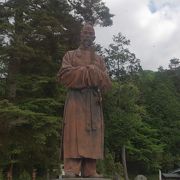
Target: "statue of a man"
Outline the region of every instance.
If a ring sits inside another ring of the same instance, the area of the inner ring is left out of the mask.
[[[106,70],[105,64],[102,58],[94,52],[92,45],[95,38],[95,32],[92,25],[86,23],[81,30],[81,38],[80,47],[77,49],[72,51],[68,51],[65,55],[62,62],[62,66],[58,74],[58,81],[68,88],[68,93],[65,105],[64,114],[64,133],[63,137],[64,159],[64,164],[65,176],[70,177],[76,177],[80,175],[84,177],[101,177],[96,171],[96,159],[103,159],[104,133],[104,129],[102,109],[101,100],[101,92],[105,91],[111,87],[111,82],[107,73]]]

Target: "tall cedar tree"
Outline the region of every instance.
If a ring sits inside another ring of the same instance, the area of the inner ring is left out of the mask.
[[[23,168],[31,172],[34,167],[44,172],[48,169],[52,169],[58,166],[58,160],[61,126],[62,122],[60,117],[63,113],[63,107],[65,96],[65,91],[62,87],[58,87],[56,81],[56,74],[59,68],[60,62],[66,50],[77,48],[78,46],[79,34],[82,23],[82,18],[73,13],[74,7],[65,0],[10,0],[0,4],[0,31],[1,43],[0,47],[2,51],[0,52],[1,74],[1,85],[0,118],[1,128],[0,132],[3,136],[0,137],[0,151],[1,155],[0,160],[0,168],[7,169],[13,165],[17,173],[23,169]],[[93,10],[95,14],[101,14],[96,18],[105,21],[112,18],[108,10],[102,12],[106,13],[101,15],[102,8],[108,9],[105,5]]]
[[[160,162],[158,157],[162,152],[163,145],[158,141],[157,136],[156,129],[148,125],[145,121],[147,117],[146,111],[142,104],[139,103],[140,97],[140,92],[136,84],[136,77],[142,70],[140,64],[140,60],[136,58],[135,54],[129,51],[128,46],[131,42],[119,33],[118,35],[113,38],[114,43],[110,44],[108,49],[105,49],[106,53],[106,60],[110,74],[113,80],[113,88],[111,92],[107,95],[105,103],[105,115],[107,128],[106,133],[107,140],[106,141],[110,151],[115,153],[115,157],[117,161],[121,161],[121,149],[124,149],[125,145],[128,150],[127,157],[128,157],[127,161],[133,165],[134,158],[136,159],[136,163],[139,163],[139,167],[145,167],[142,169],[146,170],[159,168]],[[148,157],[154,157],[153,163],[150,163],[151,159]],[[127,174],[125,179],[128,179]]]

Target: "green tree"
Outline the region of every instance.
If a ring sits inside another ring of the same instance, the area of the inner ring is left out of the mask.
[[[68,0],[68,1],[71,5],[74,10],[75,16],[83,21],[87,22],[91,22],[93,24],[99,24],[103,26],[108,26],[112,25],[112,20],[111,18],[115,15],[110,14],[109,9],[109,8],[105,6],[105,3],[100,0]]]
[[[170,60],[170,64],[169,65],[170,69],[165,72],[168,73],[169,77],[170,78],[171,78],[174,83],[175,87],[175,88],[179,94],[180,92],[180,82],[179,84],[180,78],[180,60],[177,58],[172,59]]]
[[[180,103],[178,86],[176,86],[176,81],[179,76],[177,72],[179,70],[174,71],[170,70],[163,70],[165,71],[153,72],[145,72],[140,76],[141,82],[139,87],[142,93],[142,97],[141,100],[143,103],[149,116],[149,117],[146,121],[151,127],[157,129],[157,135],[160,140],[164,145],[164,150],[162,159],[160,161],[164,169],[169,169],[174,168],[178,166],[179,160],[179,143],[180,139],[179,132],[179,123],[180,115],[179,113]]]
[[[16,1],[10,0],[0,6],[3,10],[1,13],[3,22],[0,27],[0,31],[4,41],[7,40],[8,42],[3,44],[1,53],[1,59],[3,70],[7,75],[7,82],[6,87],[8,99],[13,100],[14,105],[5,100],[1,101],[0,123],[2,128],[0,133],[3,135],[1,139],[1,167],[5,168],[13,163],[15,167],[20,169],[24,168],[29,170],[34,166],[44,170],[48,168],[52,169],[58,162],[60,127],[61,120],[58,116],[62,115],[63,90],[57,87],[55,77],[58,68],[59,60],[63,55],[65,48],[72,45],[66,40],[68,35],[66,31],[65,25],[71,22],[80,26],[80,24],[69,13],[71,9],[66,2],[54,1]],[[6,76],[2,75],[1,82],[6,82]],[[63,17],[66,16],[66,22]],[[61,92],[61,97],[58,96]]]
[[[107,105],[105,101],[105,116],[107,119],[106,123],[108,128],[106,136],[107,140],[107,146],[110,148],[111,152],[115,152],[115,157],[117,161],[124,160],[124,166],[126,170],[125,155],[125,146],[128,150],[127,155],[129,164],[133,158],[131,155],[135,156],[135,152],[139,154],[136,157],[136,161],[146,164],[148,157],[156,154],[157,156],[162,153],[163,147],[157,139],[158,135],[154,135],[155,129],[148,125],[145,121],[148,116],[146,110],[143,106],[143,104],[139,103],[140,99],[140,92],[136,82],[141,71],[140,60],[136,58],[135,54],[131,53],[127,47],[131,42],[119,33],[118,35],[113,38],[115,44],[110,44],[109,49],[106,49],[107,56],[106,60],[109,70],[114,81],[112,91],[107,96]],[[149,167],[144,166],[144,171],[145,168],[154,169],[160,167],[159,158],[155,162],[150,164]],[[136,141],[140,141],[145,144],[143,149],[140,144],[137,144]],[[149,133],[146,133],[146,131],[142,131],[141,128],[148,130]],[[147,141],[148,136],[152,136],[152,138]],[[148,155],[144,152],[148,152],[148,151],[153,153],[149,153]],[[125,172],[127,180],[128,178],[127,173]],[[149,147],[152,150],[148,150]],[[122,152],[123,156],[121,157]],[[137,150],[141,149],[141,151]]]
[[[67,40],[66,24],[72,24],[81,25],[68,13],[72,10],[64,0],[63,2],[57,1],[19,1],[10,0],[3,4],[5,11],[3,14],[4,19],[12,19],[13,22],[7,21],[2,24],[3,36],[9,39],[9,42],[6,47],[6,54],[9,56],[6,59],[8,65],[7,88],[7,97],[10,99],[14,99],[16,96],[17,82],[18,74],[30,73],[47,74],[56,70],[57,70],[57,65],[64,52],[63,50],[70,44]],[[63,17],[67,17],[65,22]],[[71,33],[71,28],[69,28]]]
[[[180,60],[178,58],[174,58],[170,60],[169,68],[173,70],[174,69],[176,69],[180,67]]]
[[[117,36],[113,36],[113,43],[109,45],[109,48],[105,49],[106,60],[107,66],[109,70],[111,76],[117,80],[124,80],[125,77],[131,77],[137,73],[141,70],[140,61],[140,60],[136,58],[135,54],[129,51],[128,47],[130,44],[130,40],[128,40],[120,33],[119,32]]]
[[[63,109],[66,91],[63,87],[57,86],[56,75],[63,56],[66,50],[78,48],[79,33],[82,23],[81,19],[71,12],[73,7],[65,0],[42,0],[38,1],[34,0],[8,0],[0,4],[0,35],[1,39],[0,50],[0,65],[1,80],[0,87],[2,87],[0,91],[0,135],[0,153],[1,151],[0,167],[6,169],[13,165],[17,172],[25,170],[31,172],[34,167],[41,170],[42,175],[48,169],[58,168],[59,158],[59,143],[60,141]],[[107,17],[100,14],[97,18],[105,21]],[[99,9],[93,9],[93,13],[101,10]]]
[[[129,45],[130,41],[128,40],[123,36],[122,36],[120,32],[118,35],[113,37],[114,44],[109,44],[109,49],[105,49],[107,56],[108,61],[107,62],[110,73],[110,74],[117,82],[117,88],[115,92],[117,99],[115,102],[115,106],[112,106],[115,108],[113,113],[114,117],[112,117],[115,121],[116,127],[120,127],[116,124],[119,122],[123,127],[124,128],[129,126],[132,125],[129,120],[132,120],[131,113],[126,113],[125,117],[123,111],[125,113],[127,109],[126,108],[125,112],[123,108],[121,108],[121,103],[125,101],[121,101],[121,96],[122,98],[120,91],[125,88],[126,89],[125,85],[121,86],[121,81],[125,79],[126,76],[127,78],[127,74],[134,72],[132,67],[135,67],[135,65],[133,66],[135,58],[135,55],[131,53],[130,52],[125,46]],[[124,169],[124,176],[126,180],[128,180],[129,179],[127,171],[125,146],[127,142],[129,136],[132,132],[129,131],[129,133],[125,135],[123,139],[121,137],[121,143],[117,143],[119,153],[115,153],[116,156],[121,154],[122,156],[122,161]],[[120,131],[119,132],[120,128],[118,131],[119,131],[118,133],[113,130],[113,133],[116,132],[117,137],[121,134],[119,133],[124,131]],[[127,121],[122,121],[126,119],[123,118],[127,118]],[[125,102],[128,102],[127,98]],[[123,122],[128,122],[124,124],[123,123]],[[119,152],[121,149],[122,153]]]

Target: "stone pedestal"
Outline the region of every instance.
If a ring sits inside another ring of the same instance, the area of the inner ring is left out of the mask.
[[[62,178],[62,180],[112,180],[109,178],[84,178],[79,177],[75,178]]]
[[[50,179],[53,180],[112,180],[109,178],[83,178],[79,177],[75,178],[68,178],[62,177],[59,179]]]

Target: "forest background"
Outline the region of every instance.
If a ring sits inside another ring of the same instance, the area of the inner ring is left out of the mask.
[[[60,67],[63,56],[67,50],[78,48],[79,42],[79,35],[83,22],[91,21],[94,25],[107,26],[111,26],[113,16],[105,5],[101,0],[26,0],[8,0],[5,2],[0,2],[0,179],[6,176],[7,172],[11,172],[16,179],[28,179],[33,169],[36,169],[38,178],[42,179],[49,174],[53,175],[58,174],[59,166],[61,162],[59,155],[61,142],[64,104],[67,90],[62,86],[57,83],[56,75]],[[104,95],[103,107],[104,111],[105,127],[105,160],[98,163],[98,171],[107,176],[112,176],[117,175],[124,176],[124,158],[126,153],[126,160],[129,174],[150,174],[157,173],[159,169],[166,171],[180,167],[180,81],[180,60],[177,58],[170,59],[169,69],[164,69],[160,66],[157,72],[142,69],[140,61],[135,54],[129,51],[130,41],[119,32],[113,39],[108,48],[104,48],[98,44],[94,45],[98,53],[104,57],[110,75],[113,82],[113,86],[111,91]]]

